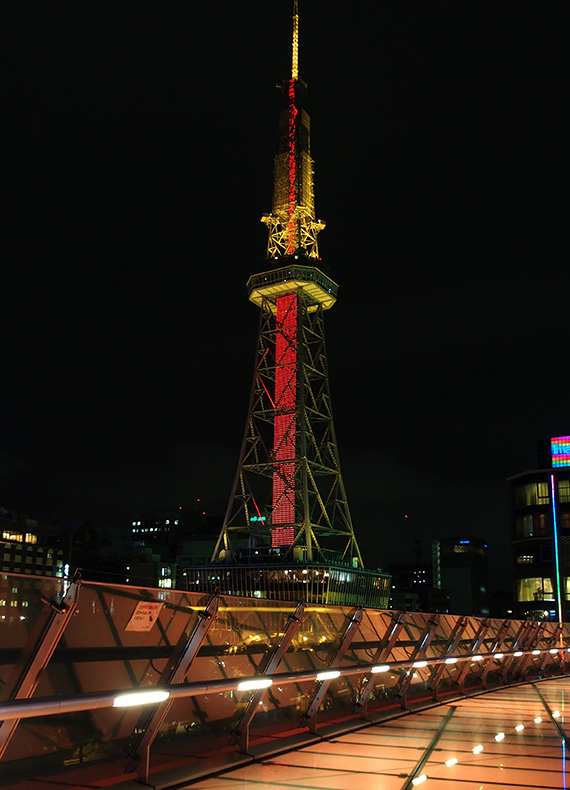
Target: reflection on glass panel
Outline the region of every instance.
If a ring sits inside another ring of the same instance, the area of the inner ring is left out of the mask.
[[[528,601],[553,600],[553,590],[552,579],[545,577],[531,577],[517,580],[517,601]]]

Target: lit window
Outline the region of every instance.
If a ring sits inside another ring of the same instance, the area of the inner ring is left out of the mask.
[[[3,531],[2,536],[4,540],[12,541],[21,543],[23,540],[23,533],[17,533],[10,531]]]
[[[517,601],[536,601],[551,600],[553,597],[553,588],[551,578],[535,577],[523,579],[517,580]]]
[[[548,481],[543,482],[532,482],[524,484],[515,488],[514,495],[514,501],[515,507],[526,507],[531,505],[546,504],[549,502],[549,498]]]
[[[558,496],[560,502],[570,502],[570,480],[558,480]]]
[[[519,565],[528,564],[532,564],[533,562],[533,555],[518,555],[516,559],[516,563]]]

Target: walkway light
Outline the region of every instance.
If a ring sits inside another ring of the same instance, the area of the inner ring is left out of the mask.
[[[321,672],[317,674],[316,679],[320,681],[334,679],[339,677],[341,673],[337,670],[330,670],[328,671]]]
[[[478,754],[483,751],[483,746],[480,744],[474,747],[473,747],[472,751],[474,754]]]
[[[454,757],[449,759],[445,762],[445,765],[448,767],[452,767],[452,766],[457,764],[458,762],[458,758]]]
[[[534,723],[538,724],[542,722],[542,717],[538,716],[534,718]]]
[[[505,733],[504,732],[500,732],[495,736],[495,740],[498,742],[502,741],[505,737]]]
[[[559,718],[561,714],[560,715],[560,711],[556,710],[552,713],[553,718]]]
[[[428,777],[424,774],[422,774],[412,780],[412,785],[415,786],[420,784],[426,781]]]
[[[238,684],[237,690],[240,691],[252,690],[266,688],[272,685],[273,681],[269,678],[260,678],[256,679],[243,681]]]
[[[518,732],[522,732],[524,729],[524,725],[520,724],[515,726],[515,730]]]
[[[115,707],[126,707],[144,704],[156,703],[165,701],[170,695],[168,691],[148,690],[150,691],[144,691],[121,694],[114,698],[113,705]]]

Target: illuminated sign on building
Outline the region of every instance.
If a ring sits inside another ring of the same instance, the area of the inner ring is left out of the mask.
[[[570,436],[564,436],[560,437],[555,437],[551,438],[551,449],[552,467],[563,467],[570,466]]]

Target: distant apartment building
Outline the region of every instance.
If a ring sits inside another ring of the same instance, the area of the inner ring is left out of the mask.
[[[2,571],[35,576],[63,576],[65,563],[65,536],[59,528],[42,524],[26,516],[0,507],[0,549],[2,553]]]
[[[432,566],[428,564],[411,563],[409,564],[392,564],[389,570],[392,577],[392,583],[390,591],[389,607],[403,611],[415,611],[435,613],[449,613],[449,595],[447,591],[434,587]]]

